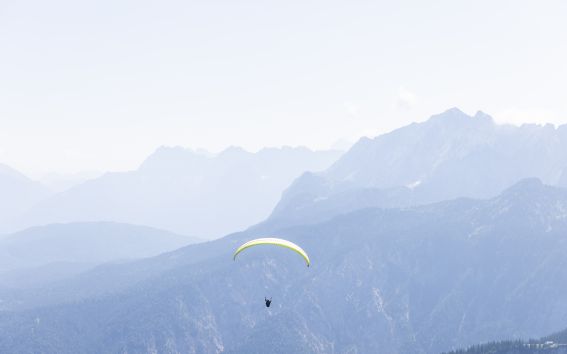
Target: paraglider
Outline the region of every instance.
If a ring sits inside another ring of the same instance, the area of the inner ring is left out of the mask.
[[[233,256],[233,259],[236,260],[237,255],[246,249],[254,246],[261,245],[273,245],[287,248],[292,250],[299,254],[305,261],[307,266],[310,267],[310,260],[306,252],[300,247],[294,243],[283,239],[275,238],[260,238],[249,241],[238,247]]]
[[[297,253],[303,258],[308,268],[310,265],[310,260],[306,252],[300,247],[294,243],[283,239],[275,238],[259,238],[246,242],[236,249],[233,256],[233,260],[236,260],[236,257],[243,251],[251,247],[262,245],[270,245],[282,247],[287,248]],[[265,303],[266,307],[270,307],[273,298],[267,299],[265,296]]]

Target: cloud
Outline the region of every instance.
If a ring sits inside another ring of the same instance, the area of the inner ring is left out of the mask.
[[[416,95],[412,92],[402,87],[399,88],[396,100],[396,108],[402,110],[408,110],[412,108],[416,105],[418,100]]]

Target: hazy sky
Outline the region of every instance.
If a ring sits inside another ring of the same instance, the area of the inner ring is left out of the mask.
[[[457,106],[470,114],[482,109],[499,121],[567,123],[567,1],[332,1],[328,0],[242,1],[141,1],[57,1],[0,0],[0,161],[35,177],[50,171],[121,170],[134,168],[159,145],[174,145],[218,151],[232,144],[254,151],[264,146],[305,145],[314,148],[327,148],[340,139],[355,140],[362,135],[372,136]]]

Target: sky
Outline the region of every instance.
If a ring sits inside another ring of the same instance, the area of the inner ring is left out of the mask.
[[[75,173],[82,171],[119,171],[134,169],[160,145],[202,148],[215,152],[235,144],[253,152],[265,146],[299,145],[326,150],[338,141],[355,141],[362,136],[374,136],[457,106],[469,115],[481,110],[504,123],[567,123],[567,20],[567,1],[413,1],[251,0],[78,1],[0,0],[0,161],[37,179],[50,172]]]

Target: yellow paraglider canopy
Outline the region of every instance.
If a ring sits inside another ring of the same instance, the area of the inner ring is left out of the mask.
[[[310,260],[306,252],[300,247],[294,243],[283,239],[275,238],[260,238],[249,241],[238,247],[234,254],[233,259],[236,260],[237,255],[246,249],[254,246],[261,245],[273,245],[283,247],[290,249],[294,251],[303,257],[308,267],[310,266]]]

